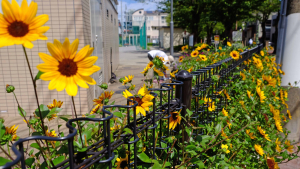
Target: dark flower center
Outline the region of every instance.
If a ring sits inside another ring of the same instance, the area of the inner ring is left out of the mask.
[[[141,106],[143,103],[142,99],[138,97],[136,97],[135,100],[136,101],[138,102],[138,106]]]
[[[8,30],[9,34],[15,37],[22,37],[26,35],[29,31],[29,26],[21,21],[16,21],[12,23],[8,26]]]
[[[236,54],[233,54],[234,57],[236,57]]]
[[[76,75],[78,68],[76,63],[71,59],[63,59],[59,64],[59,70],[58,70],[61,74],[66,76],[69,77],[73,75]]]
[[[120,163],[120,168],[124,168],[127,167],[127,160],[123,161]]]
[[[173,120],[177,120],[178,116],[177,118],[178,114],[176,113],[172,113],[172,116]]]

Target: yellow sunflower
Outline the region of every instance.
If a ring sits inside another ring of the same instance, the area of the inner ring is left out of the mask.
[[[243,52],[243,50],[239,48],[238,51]]]
[[[56,135],[55,130],[50,131],[49,133],[48,129],[46,132],[46,136],[51,137],[57,137],[57,133]],[[54,148],[54,145],[56,141],[47,141],[51,143]]]
[[[247,94],[249,98],[252,98],[250,97],[254,95],[252,94],[251,93],[251,92],[247,90]]]
[[[179,62],[182,62],[184,58],[185,57],[181,56],[179,58]]]
[[[287,115],[288,113],[289,119],[293,120],[292,119],[292,117],[290,111],[290,110],[287,110]]]
[[[224,131],[222,129],[221,134],[221,136],[226,137],[224,138],[228,139],[228,137]]]
[[[151,60],[147,65],[148,68],[152,68],[154,64]]]
[[[222,50],[222,47],[220,45],[219,50]]]
[[[211,49],[207,49],[208,53],[210,50]]]
[[[19,126],[19,124],[16,128],[15,125],[14,125],[10,127],[6,127],[5,130],[6,128],[5,134],[17,135],[16,134],[16,132]]]
[[[266,139],[266,140],[271,141],[269,138],[268,134],[266,134],[264,130],[259,126],[257,126],[257,128],[262,136]]]
[[[197,57],[199,53],[196,49],[195,52],[194,50],[191,54],[191,57]]]
[[[264,51],[260,51],[261,56],[264,56]]]
[[[39,77],[43,80],[47,81],[51,81],[48,86],[49,90],[55,89],[59,91],[66,89],[67,94],[71,96],[77,96],[78,86],[85,88],[90,88],[86,83],[91,85],[95,85],[96,81],[90,77],[94,73],[100,70],[100,67],[93,65],[97,60],[99,58],[95,56],[89,56],[93,53],[93,48],[90,48],[88,44],[77,53],[76,54],[79,43],[79,41],[77,38],[71,45],[67,37],[62,45],[58,40],[55,39],[53,44],[51,43],[47,43],[48,49],[52,56],[48,55],[44,53],[39,53],[39,57],[46,63],[38,64],[37,69],[44,73]]]
[[[258,87],[256,88],[257,94],[258,94],[260,98],[260,102],[263,103],[265,98],[267,97],[264,95],[264,91],[261,91],[260,87]]]
[[[61,108],[61,107],[63,103],[62,101],[58,101],[58,103],[56,99],[54,99],[53,102],[53,104],[50,104],[46,106],[50,109],[56,108],[54,107],[60,108]]]
[[[103,104],[97,104],[92,110],[90,113],[91,114],[97,113],[99,109],[102,109]]]
[[[284,144],[288,147],[287,150],[288,151],[291,153],[293,152],[293,147],[294,149],[293,145],[291,145],[289,140],[286,140]]]
[[[189,73],[193,71],[193,67],[192,67],[187,70]]]
[[[239,52],[235,51],[232,51],[230,54],[230,55],[234,60],[238,60],[239,58]]]
[[[139,73],[144,74],[145,77],[148,72],[149,68],[147,65],[147,67],[143,69],[145,70]]]
[[[108,92],[110,91],[105,91],[105,92],[101,94],[98,98],[99,99],[95,99],[93,100],[94,104],[95,105],[100,104],[100,105],[104,103],[102,102],[106,99],[111,99],[111,98],[114,93],[113,91]]]
[[[142,98],[141,98],[138,96],[137,95],[134,99],[138,104],[136,108],[136,114],[140,113],[145,116],[146,116],[146,111],[149,111],[149,107],[153,105],[153,102],[151,102],[154,97],[155,96],[150,95],[149,92],[144,83],[144,86],[138,91],[138,95],[142,96]],[[123,92],[123,96],[126,98],[133,96],[128,90],[126,90]]]
[[[225,151],[227,155],[229,153],[231,152],[228,150],[228,145],[221,144],[221,148],[227,150]]]
[[[126,83],[131,83],[133,78],[134,78],[134,75],[128,75],[128,79],[125,75],[125,79],[123,81],[123,85],[128,84]]]
[[[279,73],[282,73],[280,74],[285,75],[285,72],[280,69],[278,69]]]
[[[276,79],[271,77],[272,76],[267,76],[263,75],[262,77],[264,81],[265,80],[267,82],[269,86],[271,86],[275,87],[276,85]]]
[[[175,74],[179,71],[177,70],[170,73],[171,78],[172,77],[175,78]]]
[[[153,70],[154,70],[154,73],[155,71],[158,75],[159,76],[164,76],[164,73],[156,68],[155,66]]]
[[[181,49],[183,52],[186,48],[186,46],[182,46]]]
[[[222,110],[222,114],[225,116],[228,116],[228,112],[223,108]]]
[[[277,163],[277,161],[276,163],[274,157],[270,158],[271,157],[267,157],[267,164],[269,169],[279,169],[279,167]]]
[[[178,112],[177,111],[175,112],[171,112],[171,117],[168,119],[170,120],[169,129],[172,130],[170,129],[174,130],[178,123],[179,125],[181,121],[181,118],[180,113],[182,109]]]
[[[230,42],[228,40],[227,42],[227,46],[231,47],[232,46]]]
[[[128,156],[127,154],[125,158],[117,158],[116,161],[117,161],[116,164],[117,165],[116,169],[128,169],[129,167],[128,160]]]
[[[255,133],[251,133],[250,130],[251,129],[246,129],[246,133],[251,139],[255,139],[256,137],[252,135]]]
[[[49,118],[48,116],[48,121],[50,121],[56,118],[58,116],[56,114],[52,114],[52,116],[51,114]]]
[[[204,101],[207,105],[208,107],[209,112],[210,111],[214,111],[216,108],[215,103],[211,101],[213,100],[210,98],[206,98],[205,96]]]
[[[281,141],[280,143],[279,138],[277,138],[275,142],[276,146],[276,150],[279,152],[281,152],[281,146],[280,148]]]
[[[135,89],[135,85],[131,85],[128,90],[133,91]]]
[[[240,72],[240,76],[242,76],[242,80],[246,80],[246,75],[244,73]]]
[[[255,144],[254,147],[256,151],[259,155],[263,156],[264,152],[260,145]]]
[[[8,0],[2,0],[2,6],[3,14],[0,13],[0,34],[1,32],[0,41],[0,47],[6,46],[17,45],[21,44],[25,47],[30,49],[34,46],[32,42],[39,39],[43,40],[47,40],[47,38],[44,34],[51,27],[43,26],[49,19],[48,15],[44,14],[36,17],[37,12],[38,8],[38,4],[32,1],[28,7],[27,0],[22,1],[21,8],[18,4],[16,0],[12,0],[11,5]]]
[[[281,120],[279,119],[275,119],[275,124],[278,131],[283,132],[283,129],[281,124]]]
[[[207,59],[208,58],[204,55],[199,55],[199,56],[202,61],[206,61]]]

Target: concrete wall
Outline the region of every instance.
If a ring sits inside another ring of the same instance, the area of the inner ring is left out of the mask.
[[[174,46],[183,45],[183,36],[184,30],[180,28],[174,28],[173,40],[174,38],[173,44]],[[170,47],[170,28],[161,28],[160,30],[163,38],[162,47],[165,48],[165,49]]]
[[[285,127],[292,132],[288,135],[288,139],[292,141],[299,142],[300,140],[300,89],[298,88],[292,88],[289,90],[288,99],[289,101],[285,102],[289,105],[288,111],[289,109],[292,116],[292,120],[291,120],[286,124],[283,126]],[[283,113],[286,114],[286,110],[284,110]],[[288,117],[287,115],[286,117]]]
[[[50,54],[47,48],[47,42],[53,42],[54,39],[58,39],[62,43],[67,36],[71,42],[78,38],[80,43],[78,48],[80,49],[87,45],[91,45],[91,34],[90,11],[90,7],[89,0],[35,0],[38,4],[38,10],[37,15],[45,14],[49,14],[49,20],[44,26],[50,26],[50,28],[45,34],[49,39],[45,41],[40,40],[33,42],[35,48],[31,49],[27,49],[31,66],[34,76],[39,72],[36,68],[37,65],[43,62],[38,55],[39,52]],[[16,89],[15,92],[22,108],[26,111],[28,116],[32,114],[37,107],[33,87],[23,51],[21,45],[0,48],[0,86],[3,88],[0,91],[0,116],[18,116],[17,104],[12,94],[6,93],[4,89],[6,84],[14,85]],[[118,52],[118,35],[117,12],[109,0],[103,0],[102,8],[109,10],[110,16],[113,15],[113,21],[111,24],[111,16],[103,22],[103,34],[104,48],[103,53],[105,66],[101,68],[105,70],[105,77],[107,83],[109,79],[111,71],[110,70],[110,51],[112,47],[113,63],[113,70],[117,69],[119,57]],[[47,81],[37,80],[37,90],[40,104],[47,104],[52,103],[53,99],[64,101],[63,110],[59,115],[72,115],[71,102],[71,97],[67,95],[65,91],[58,92],[55,90],[49,91],[48,86],[49,82]],[[79,92],[75,99],[76,108],[78,113],[81,114],[89,112],[93,106],[94,92],[94,87],[92,86],[88,89],[79,88]],[[114,19],[116,19],[116,24],[114,24]]]

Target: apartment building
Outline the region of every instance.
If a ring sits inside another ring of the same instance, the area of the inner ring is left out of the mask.
[[[146,35],[145,39],[147,43],[159,43],[159,28],[165,26],[167,26],[166,19],[166,18],[168,14],[158,10],[154,11],[146,11],[142,8],[131,12],[127,14],[133,16],[126,16],[126,18],[128,18],[132,19],[132,33],[128,33],[129,45],[135,45],[140,44],[141,38],[140,36],[141,32],[145,31]]]
[[[53,43],[53,40],[56,39],[62,42],[67,36],[71,42],[78,38],[80,43],[78,48],[80,49],[87,45],[94,46],[94,56],[98,56],[98,60],[95,64],[101,67],[101,70],[92,75],[98,85],[92,86],[88,89],[80,88],[75,100],[77,113],[84,114],[90,111],[93,106],[93,99],[97,97],[102,93],[101,89],[97,86],[105,82],[108,82],[111,77],[111,62],[113,71],[117,68],[119,60],[118,25],[117,0],[34,0],[38,5],[38,11],[37,15],[45,14],[49,14],[49,21],[44,25],[51,27],[45,34],[49,39],[45,41],[39,40],[34,42],[34,48],[27,51],[34,76],[38,71],[36,66],[43,62],[38,55],[39,52],[50,54],[47,48],[47,42]],[[18,116],[17,104],[12,93],[6,93],[4,89],[6,84],[14,85],[16,89],[15,92],[22,108],[26,111],[28,116],[32,114],[37,107],[34,94],[32,83],[21,45],[12,46],[0,48],[0,84],[3,90],[0,90],[0,116]],[[40,104],[46,105],[53,102],[53,98],[64,102],[62,107],[63,109],[59,115],[72,115],[71,97],[67,95],[65,91],[58,92],[55,90],[48,90],[48,81],[37,80],[37,90]],[[29,4],[32,0],[27,0]]]

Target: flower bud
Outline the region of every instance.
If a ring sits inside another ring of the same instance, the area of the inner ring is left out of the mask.
[[[7,84],[6,87],[7,94],[8,93],[14,92],[15,88],[14,86],[10,85]]]
[[[120,78],[119,81],[121,83],[123,83],[124,79],[125,78]]]
[[[109,87],[108,86],[106,83],[102,83],[104,84],[99,85],[100,88],[104,90],[105,90]]]
[[[109,101],[110,100],[106,98],[104,101],[104,105],[107,105]]]

